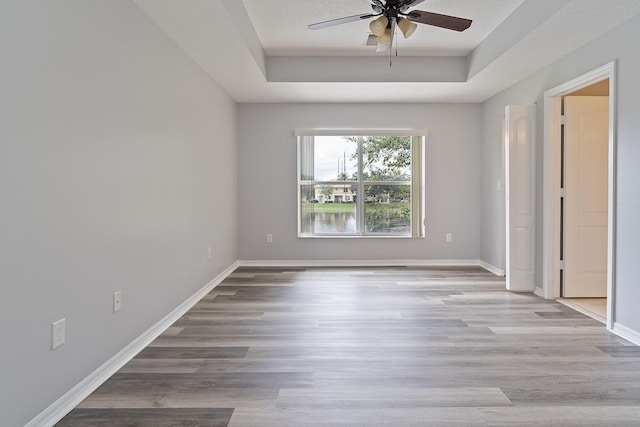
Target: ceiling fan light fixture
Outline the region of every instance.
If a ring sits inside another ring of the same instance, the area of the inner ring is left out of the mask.
[[[383,36],[386,30],[389,23],[388,19],[384,16],[380,16],[380,17],[370,22],[370,29],[372,33],[379,37]]]
[[[384,34],[379,35],[377,38],[378,43],[384,45],[391,45],[391,29],[385,29],[383,33]]]
[[[376,52],[391,50],[393,43],[397,41],[396,31],[401,31],[405,39],[410,37],[416,30],[419,24],[427,25],[460,32],[470,27],[472,20],[454,16],[419,10],[408,10],[426,0],[368,0],[374,13],[364,13],[316,23],[308,25],[308,29],[315,30],[348,23],[372,19],[369,23],[371,33],[367,37],[366,46],[376,45]]]
[[[402,32],[405,39],[409,38],[415,31],[417,28],[417,24],[407,19],[400,19],[397,23],[398,27],[401,31]]]

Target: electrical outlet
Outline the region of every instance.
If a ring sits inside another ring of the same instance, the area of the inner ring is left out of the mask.
[[[51,340],[51,349],[53,350],[59,347],[65,343],[65,320],[64,318],[52,323]]]
[[[120,291],[115,291],[113,295],[113,312],[117,312],[121,310],[122,306],[122,292]]]
[[[207,251],[208,253],[208,259],[211,260],[212,260],[212,248],[210,247],[209,246]]]
[[[451,243],[452,241],[452,234],[450,233],[446,233],[446,241],[447,243]]]
[[[273,235],[271,234],[266,234],[266,242],[269,243],[273,243]]]

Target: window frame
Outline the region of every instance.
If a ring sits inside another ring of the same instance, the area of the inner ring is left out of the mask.
[[[385,239],[392,238],[425,238],[425,146],[428,133],[426,130],[409,129],[357,130],[348,129],[340,130],[323,130],[296,129],[297,175],[296,183],[297,201],[297,238],[381,238]],[[408,234],[399,234],[366,232],[365,217],[365,197],[356,197],[356,233],[313,233],[303,232],[302,215],[302,186],[319,184],[328,185],[344,185],[346,182],[357,185],[356,195],[364,194],[365,185],[410,185],[411,208],[410,229]],[[303,167],[302,150],[302,144],[309,141],[304,138],[317,136],[339,136],[358,137],[357,153],[358,157],[358,175],[359,179],[355,181],[324,180],[303,180],[301,175]],[[362,179],[363,162],[362,137],[370,137],[372,136],[407,136],[411,138],[411,179],[407,181],[366,181]]]

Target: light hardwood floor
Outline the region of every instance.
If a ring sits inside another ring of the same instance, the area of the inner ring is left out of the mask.
[[[602,323],[606,323],[607,298],[562,298],[557,301],[601,322]]]
[[[485,425],[640,426],[640,348],[608,332],[602,324],[563,305],[527,294],[505,292],[504,280],[478,268],[356,268],[258,269],[240,268],[232,274],[167,331],[62,420],[58,426],[476,426]]]

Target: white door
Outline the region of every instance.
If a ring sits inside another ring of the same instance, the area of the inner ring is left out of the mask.
[[[535,231],[535,161],[534,131],[535,127],[535,105],[527,106],[518,105],[505,107],[505,160],[506,234],[505,238],[506,244],[505,256],[506,260],[506,286],[509,291],[532,292],[535,288],[535,263],[534,259]]]
[[[608,166],[609,98],[605,96],[595,97],[564,97],[565,123],[565,156],[564,239],[564,264],[563,297],[607,297],[607,250],[608,228]]]

